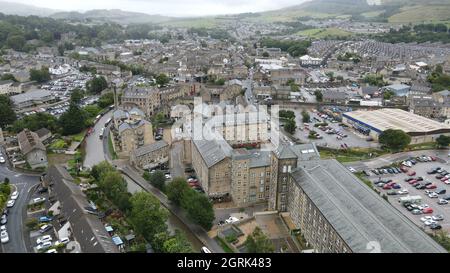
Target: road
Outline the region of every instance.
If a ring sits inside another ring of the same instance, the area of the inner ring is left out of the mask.
[[[108,148],[108,141],[102,141],[99,137],[101,130],[104,126],[107,120],[112,117],[113,111],[109,111],[96,123],[94,127],[94,131],[91,135],[86,138],[86,154],[83,166],[91,168],[95,165],[105,160],[105,153]],[[109,135],[109,130],[105,130],[105,135]]]
[[[19,193],[19,196],[15,203],[14,207],[9,208],[9,212],[7,225],[7,229],[9,237],[9,243],[1,245],[1,253],[27,253],[24,236],[24,225],[23,220],[26,213],[28,196],[30,193],[33,187],[39,183],[39,176],[22,174],[10,170],[6,164],[0,164],[0,181],[3,181],[5,177],[9,178],[11,185],[13,185]]]

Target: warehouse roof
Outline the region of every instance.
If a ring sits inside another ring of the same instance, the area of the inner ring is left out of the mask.
[[[431,132],[441,130],[450,130],[450,127],[444,124],[400,109],[379,109],[381,110],[369,111],[360,111],[348,112],[344,114],[344,117],[356,120],[372,127],[378,131],[382,132],[388,129],[400,129],[407,133],[412,133]]]
[[[354,252],[369,252],[373,249],[369,247],[371,242],[379,242],[381,252],[394,253],[416,253],[447,252],[442,247],[418,227],[363,183],[336,160],[302,161],[292,175],[295,184],[301,188],[334,229],[350,248]]]

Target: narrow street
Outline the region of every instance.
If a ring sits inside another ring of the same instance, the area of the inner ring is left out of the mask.
[[[95,124],[93,133],[89,136],[86,137],[86,155],[83,164],[84,167],[88,167],[90,168],[95,165],[105,160],[105,141],[103,141],[99,138],[100,132],[101,134],[101,129],[105,127],[105,123],[108,119],[112,117],[113,111],[109,111]],[[106,137],[106,150],[108,147],[108,140]],[[107,136],[109,132],[105,128],[105,135]]]
[[[0,248],[2,253],[27,253],[27,248],[25,243],[24,234],[27,231],[24,223],[24,216],[26,213],[28,196],[35,185],[36,186],[39,182],[39,175],[29,175],[16,172],[9,169],[6,162],[6,164],[0,164],[0,181],[4,181],[5,177],[9,178],[11,185],[19,192],[19,196],[16,201],[13,207],[9,208],[8,221],[6,225],[9,237],[9,242],[5,244],[1,244]]]

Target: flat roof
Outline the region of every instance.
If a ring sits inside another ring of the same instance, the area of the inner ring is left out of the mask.
[[[445,249],[438,244],[429,236],[411,221],[362,182],[341,164],[332,158],[331,160],[301,161],[298,168],[292,174],[293,182],[301,188],[333,228],[353,251],[358,253],[370,252],[369,244],[374,241],[380,243],[380,252],[391,253],[445,253]]]
[[[407,133],[424,133],[441,130],[450,130],[450,127],[442,123],[399,109],[379,109],[381,110],[367,111],[358,111],[348,112],[344,114],[344,117],[350,118],[370,126],[381,132],[382,132],[388,129],[400,129]]]

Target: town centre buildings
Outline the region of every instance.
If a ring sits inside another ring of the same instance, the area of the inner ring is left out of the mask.
[[[343,122],[363,132],[377,140],[380,134],[384,131],[390,129],[401,130],[411,136],[411,143],[415,144],[434,141],[440,135],[450,135],[450,127],[445,124],[399,109],[379,109],[381,110],[367,111],[360,111],[348,112],[343,114]]]

